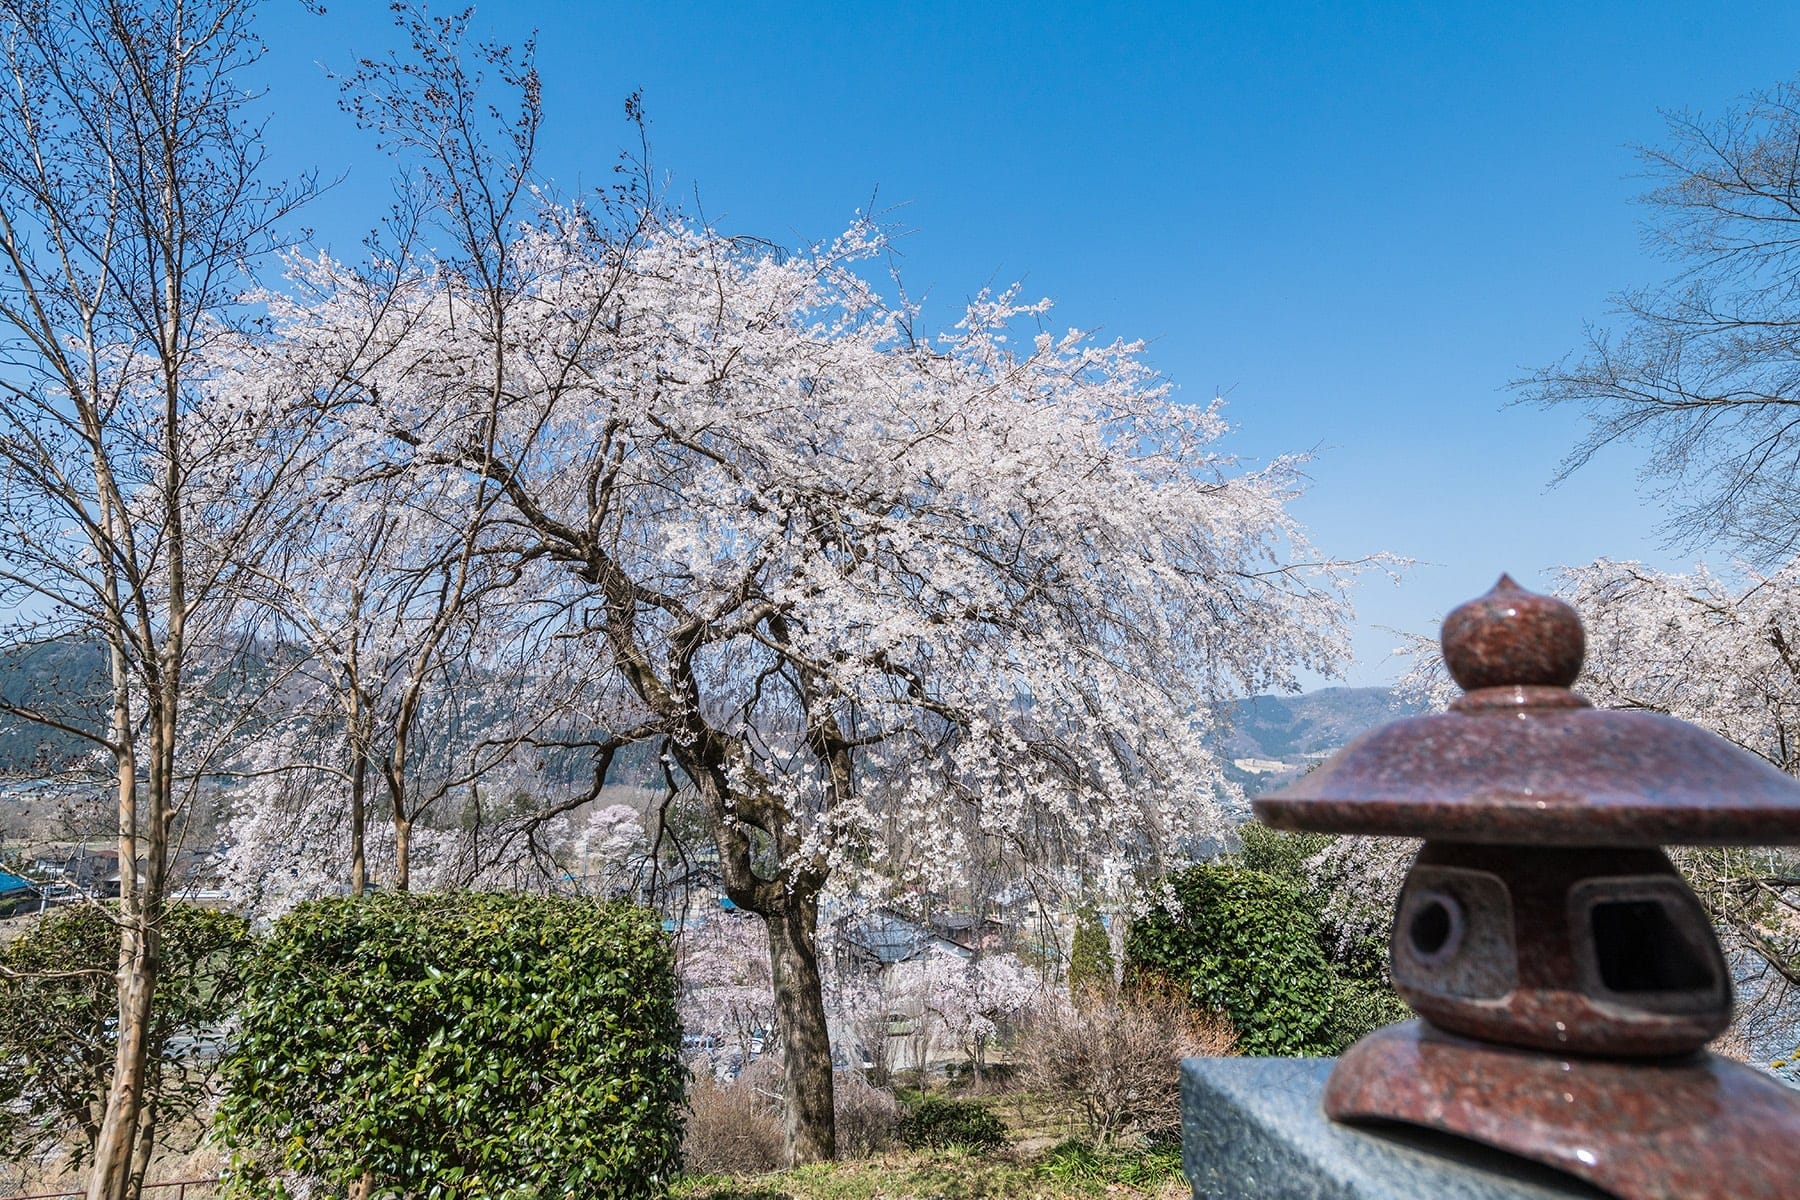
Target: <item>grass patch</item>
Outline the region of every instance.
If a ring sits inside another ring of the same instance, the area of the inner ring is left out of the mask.
[[[684,1178],[672,1193],[681,1200],[1040,1200],[1084,1200],[1089,1197],[1148,1197],[1171,1200],[1190,1194],[1181,1173],[1180,1148],[1172,1145],[1138,1149],[1099,1150],[1069,1139],[1036,1158],[1024,1159],[1002,1152],[977,1152],[955,1147],[935,1151],[899,1152],[868,1160],[811,1165],[793,1170],[745,1177],[711,1176]]]
[[[1070,1139],[1050,1148],[1036,1165],[1045,1176],[1070,1188],[1088,1188],[1089,1192],[1076,1194],[1103,1194],[1114,1185],[1153,1189],[1168,1181],[1182,1179],[1182,1153],[1178,1142],[1158,1144],[1145,1149],[1096,1149],[1077,1139]]]

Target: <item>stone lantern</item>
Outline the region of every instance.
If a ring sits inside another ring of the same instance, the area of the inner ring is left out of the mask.
[[[1731,974],[1705,912],[1660,846],[1800,844],[1800,783],[1714,735],[1664,715],[1595,709],[1572,690],[1585,653],[1582,626],[1573,608],[1502,579],[1492,592],[1453,611],[1441,629],[1446,665],[1464,692],[1447,713],[1404,719],[1358,738],[1297,784],[1253,802],[1257,815],[1273,828],[1425,838],[1399,899],[1390,952],[1394,985],[1421,1018],[1375,1032],[1344,1053],[1324,1087],[1324,1111],[1337,1121],[1397,1123],[1457,1136],[1556,1168],[1625,1200],[1757,1200],[1800,1196],[1800,1092],[1704,1050],[1732,1018]]]

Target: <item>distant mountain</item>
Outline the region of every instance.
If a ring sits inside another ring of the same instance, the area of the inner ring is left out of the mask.
[[[1333,687],[1295,696],[1262,695],[1228,705],[1221,747],[1229,775],[1251,793],[1285,782],[1367,730],[1418,710],[1400,705],[1389,689]],[[50,713],[82,728],[104,728],[108,699],[104,657],[100,646],[65,640],[0,649],[0,698]],[[81,738],[0,713],[0,777],[40,774],[60,768],[92,750]],[[661,787],[661,765],[656,745],[647,743],[623,751],[612,765],[609,780],[619,786]]]
[[[1420,710],[1397,701],[1390,689],[1333,687],[1295,696],[1261,695],[1229,705],[1223,744],[1228,774],[1251,794],[1288,781],[1366,731]]]
[[[63,639],[0,649],[0,700],[26,707],[81,729],[105,729],[110,695],[103,652],[97,644]],[[90,753],[93,745],[78,736],[35,722],[0,712],[0,777],[46,773],[61,769]]]

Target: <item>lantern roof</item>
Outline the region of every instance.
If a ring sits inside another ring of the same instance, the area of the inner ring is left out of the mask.
[[[1255,814],[1270,827],[1324,832],[1413,836],[1470,843],[1590,846],[1644,846],[1670,844],[1800,844],[1800,783],[1751,753],[1689,723],[1650,712],[1598,710],[1573,690],[1586,645],[1578,615],[1563,601],[1529,592],[1504,575],[1492,591],[1453,610],[1442,626],[1445,665],[1465,692],[1446,713],[1406,718],[1360,736],[1288,788],[1253,800]]]

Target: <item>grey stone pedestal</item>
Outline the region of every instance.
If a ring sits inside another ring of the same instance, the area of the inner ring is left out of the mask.
[[[1565,1200],[1606,1195],[1561,1173],[1460,1140],[1392,1126],[1374,1129],[1336,1124],[1324,1116],[1319,1099],[1335,1059],[1193,1058],[1183,1063],[1183,1139],[1185,1168],[1198,1200]]]

